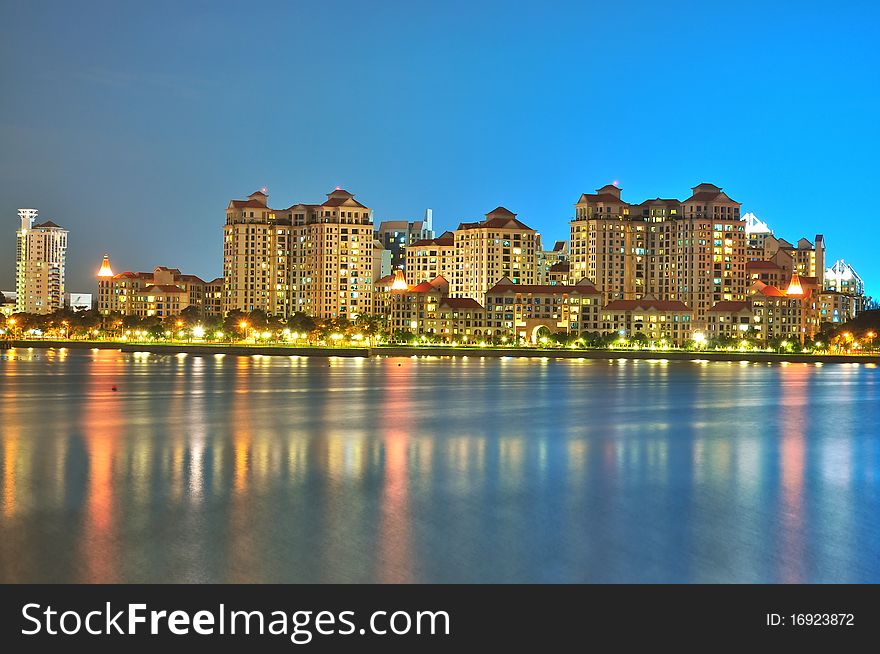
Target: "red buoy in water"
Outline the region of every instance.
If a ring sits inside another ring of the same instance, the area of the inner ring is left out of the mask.
[[[112,386],[112,391],[116,392],[117,390],[117,386],[115,385]]]

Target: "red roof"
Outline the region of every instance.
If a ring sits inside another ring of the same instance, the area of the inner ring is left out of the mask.
[[[579,200],[578,204],[584,201],[600,203],[612,203],[625,205],[629,204],[612,194],[606,193],[588,194],[584,193]]]
[[[566,261],[559,261],[551,266],[549,269],[550,272],[566,272],[570,271],[570,262]]]
[[[186,293],[185,290],[175,285],[149,285],[142,290],[145,292],[155,292],[156,290],[167,293],[176,293],[174,294]]]
[[[502,229],[510,227],[518,229],[533,231],[530,227],[514,217],[516,215],[501,207],[488,214],[486,220],[479,222],[473,222],[461,223],[457,229],[464,230],[482,228],[487,228]]]
[[[737,312],[745,310],[751,310],[751,306],[749,302],[743,301],[719,301],[708,310],[710,312]]]
[[[367,208],[365,206],[356,200],[353,199],[353,197],[347,197],[345,198],[330,198],[320,206],[338,207],[343,205],[363,208]]]
[[[600,295],[600,292],[593,285],[585,283],[574,285],[530,285],[507,283],[499,282],[487,291],[487,294],[511,293],[518,294],[541,294],[564,295]]]
[[[777,270],[781,270],[781,267],[775,263],[771,261],[750,261],[746,263],[746,269],[756,269]]]
[[[439,290],[429,282],[425,281],[407,289],[407,293],[424,293]]]
[[[409,247],[418,246],[422,247],[434,245],[435,246],[450,246],[454,245],[454,238],[451,234],[450,236],[443,236],[432,239],[425,239],[416,241]]]
[[[785,297],[786,293],[775,287],[770,285],[766,285],[758,291],[763,295],[769,297]]]
[[[230,205],[234,208],[259,208],[263,209],[267,208],[266,204],[253,199],[249,200],[232,200]]]
[[[687,305],[680,301],[668,300],[664,301],[647,299],[639,300],[616,300],[609,303],[603,308],[607,310],[639,310],[680,311],[692,311]]]

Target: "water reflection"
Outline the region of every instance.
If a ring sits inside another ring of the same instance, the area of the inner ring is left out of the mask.
[[[171,356],[94,351],[14,350],[0,354],[0,499],[0,581],[747,581],[791,582],[880,581],[880,498],[877,369],[860,366],[765,366],[675,362],[505,359],[337,359]]]

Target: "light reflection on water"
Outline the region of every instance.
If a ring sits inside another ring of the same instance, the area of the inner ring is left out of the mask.
[[[654,361],[406,358],[380,359],[183,356],[97,351],[16,350],[0,353],[0,582],[284,581],[347,582],[491,581],[880,582],[880,466],[878,369],[865,366],[792,364],[780,366]]]

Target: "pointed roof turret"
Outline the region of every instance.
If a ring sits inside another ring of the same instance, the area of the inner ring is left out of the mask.
[[[113,277],[113,273],[110,264],[109,259],[109,255],[105,254],[103,257],[102,263],[97,275],[98,278],[108,278]]]

